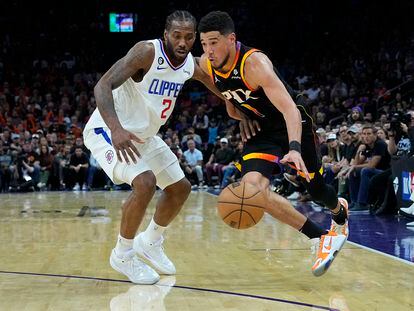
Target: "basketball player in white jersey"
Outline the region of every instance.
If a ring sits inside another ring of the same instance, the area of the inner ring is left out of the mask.
[[[187,11],[176,11],[167,17],[163,40],[141,41],[133,47],[104,74],[95,87],[95,93],[97,108],[92,115],[84,130],[85,143],[106,173],[115,184],[126,183],[131,185],[132,191],[123,206],[120,231],[116,245],[110,256],[110,264],[117,271],[127,276],[131,282],[141,284],[155,284],[159,279],[158,273],[138,258],[136,254],[148,260],[162,274],[175,274],[176,268],[163,251],[163,232],[178,213],[190,192],[190,184],[181,170],[176,157],[165,143],[156,134],[172,113],[176,99],[185,81],[191,78],[196,79],[211,87],[210,78],[198,66],[190,52],[196,38],[195,28],[196,24],[195,18]],[[146,230],[135,236],[143,218],[147,207],[155,192],[157,186],[163,190],[156,206],[156,211]]]

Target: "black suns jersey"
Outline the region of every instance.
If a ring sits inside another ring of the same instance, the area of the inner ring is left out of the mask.
[[[283,115],[271,102],[266,95],[263,89],[259,87],[257,90],[252,89],[247,83],[244,76],[244,66],[246,58],[254,52],[260,52],[260,50],[248,47],[237,41],[236,45],[237,53],[233,64],[230,70],[226,73],[219,72],[212,68],[210,61],[208,61],[208,69],[214,83],[218,89],[224,96],[228,100],[238,109],[243,112],[252,119],[257,120],[262,127],[278,130],[287,129]],[[275,67],[274,69],[276,74],[285,86],[292,98],[295,99],[297,94],[280,76]]]

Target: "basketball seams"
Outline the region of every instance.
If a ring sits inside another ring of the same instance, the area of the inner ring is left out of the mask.
[[[242,199],[244,198],[240,196],[231,190],[230,187],[226,187],[225,189],[227,189],[236,197],[240,199]],[[243,186],[244,188],[244,184],[243,182]]]
[[[252,198],[261,192],[260,189],[259,191],[255,193],[249,197],[244,197],[244,199],[251,199]]]
[[[246,206],[258,208],[264,209],[266,208],[258,205],[250,204],[243,204],[243,206]],[[218,203],[222,203],[229,204],[239,205],[242,203],[237,202],[233,202],[221,201],[216,202]]]
[[[251,213],[247,211],[243,211],[248,214],[255,224],[257,224],[257,223],[254,218],[251,214]],[[259,220],[260,222],[261,217]]]
[[[261,192],[260,190],[248,197],[245,197],[240,196],[233,191],[232,191],[230,187],[228,187],[224,189],[228,189],[235,197],[242,199],[244,198],[245,199],[250,199],[252,198]],[[244,196],[245,182],[243,182],[239,184],[243,184],[243,196]]]
[[[224,189],[219,196],[217,204],[219,215],[226,224],[235,229],[247,229],[257,224],[263,216],[265,209],[263,199],[263,194],[258,195],[261,191],[251,184],[243,182],[237,184],[233,184],[234,188],[230,185]],[[242,213],[246,211],[246,214]]]
[[[243,207],[244,199],[245,187],[245,183],[243,183],[243,190],[242,201],[240,207],[240,213],[239,218],[238,229],[240,229],[240,226],[243,213]]]

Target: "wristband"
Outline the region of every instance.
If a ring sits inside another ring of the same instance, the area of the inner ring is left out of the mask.
[[[301,144],[297,141],[294,140],[289,143],[289,149],[290,151],[293,150],[298,152],[301,153]]]

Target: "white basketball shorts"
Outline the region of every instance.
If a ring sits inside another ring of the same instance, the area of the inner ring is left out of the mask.
[[[168,186],[175,183],[184,178],[184,174],[179,165],[178,159],[162,139],[157,136],[151,137],[145,140],[145,143],[141,144],[132,141],[141,155],[135,164],[130,159],[130,165],[124,161],[120,162],[117,157],[115,150],[112,145],[111,138],[111,131],[107,128],[97,128],[93,130],[84,131],[84,141],[85,145],[91,152],[102,168],[112,181],[116,184],[126,183],[131,185],[134,178],[144,172],[149,170],[153,172],[156,178],[158,188],[164,189]]]

